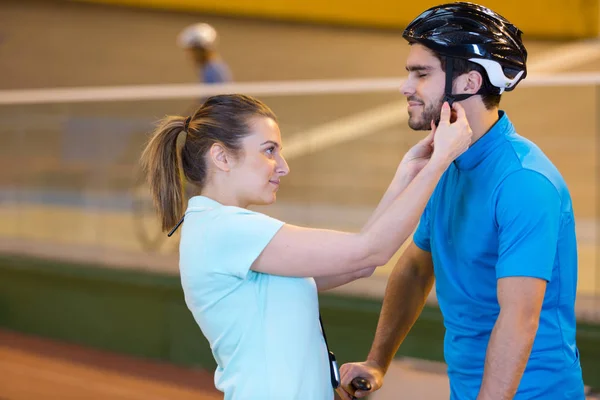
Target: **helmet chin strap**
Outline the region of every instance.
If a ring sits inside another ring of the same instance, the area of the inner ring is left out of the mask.
[[[467,99],[477,94],[481,94],[481,90],[476,93],[468,94],[452,94],[453,84],[453,63],[451,58],[447,56],[446,63],[446,69],[445,92],[443,102],[448,102],[451,108],[455,101],[462,101]]]

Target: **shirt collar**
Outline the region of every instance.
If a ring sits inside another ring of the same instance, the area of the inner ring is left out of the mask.
[[[216,201],[204,196],[195,196],[191,198],[190,198],[188,202],[188,208],[197,208],[206,209],[218,207],[222,206],[222,204],[221,204]]]
[[[454,161],[454,165],[459,169],[466,170],[474,168],[496,147],[496,144],[500,142],[508,135],[515,132],[514,127],[505,112],[500,109],[498,113],[499,118],[489,131],[485,133],[482,137],[469,147],[469,149],[461,155]]]

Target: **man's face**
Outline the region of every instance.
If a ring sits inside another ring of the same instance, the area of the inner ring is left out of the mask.
[[[437,125],[439,118],[443,102],[445,83],[445,73],[442,69],[440,60],[427,48],[419,44],[412,44],[410,48],[409,54],[407,59],[406,68],[409,73],[408,78],[402,86],[401,91],[407,98],[409,119],[408,123],[410,128],[414,130],[430,130],[432,119]]]

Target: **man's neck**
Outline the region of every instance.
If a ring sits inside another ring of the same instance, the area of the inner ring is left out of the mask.
[[[499,119],[498,108],[495,107],[489,110],[481,103],[476,104],[463,104],[468,122],[473,132],[473,143],[474,143],[487,133]]]

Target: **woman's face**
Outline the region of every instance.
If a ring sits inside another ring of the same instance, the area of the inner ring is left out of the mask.
[[[231,171],[231,177],[238,188],[237,193],[239,204],[243,206],[254,205],[265,205],[274,203],[276,199],[276,194],[279,187],[281,178],[289,173],[289,167],[282,154],[282,144],[280,131],[276,122],[269,117],[258,116],[250,119],[249,124],[250,134],[242,140],[242,150],[237,162]]]

